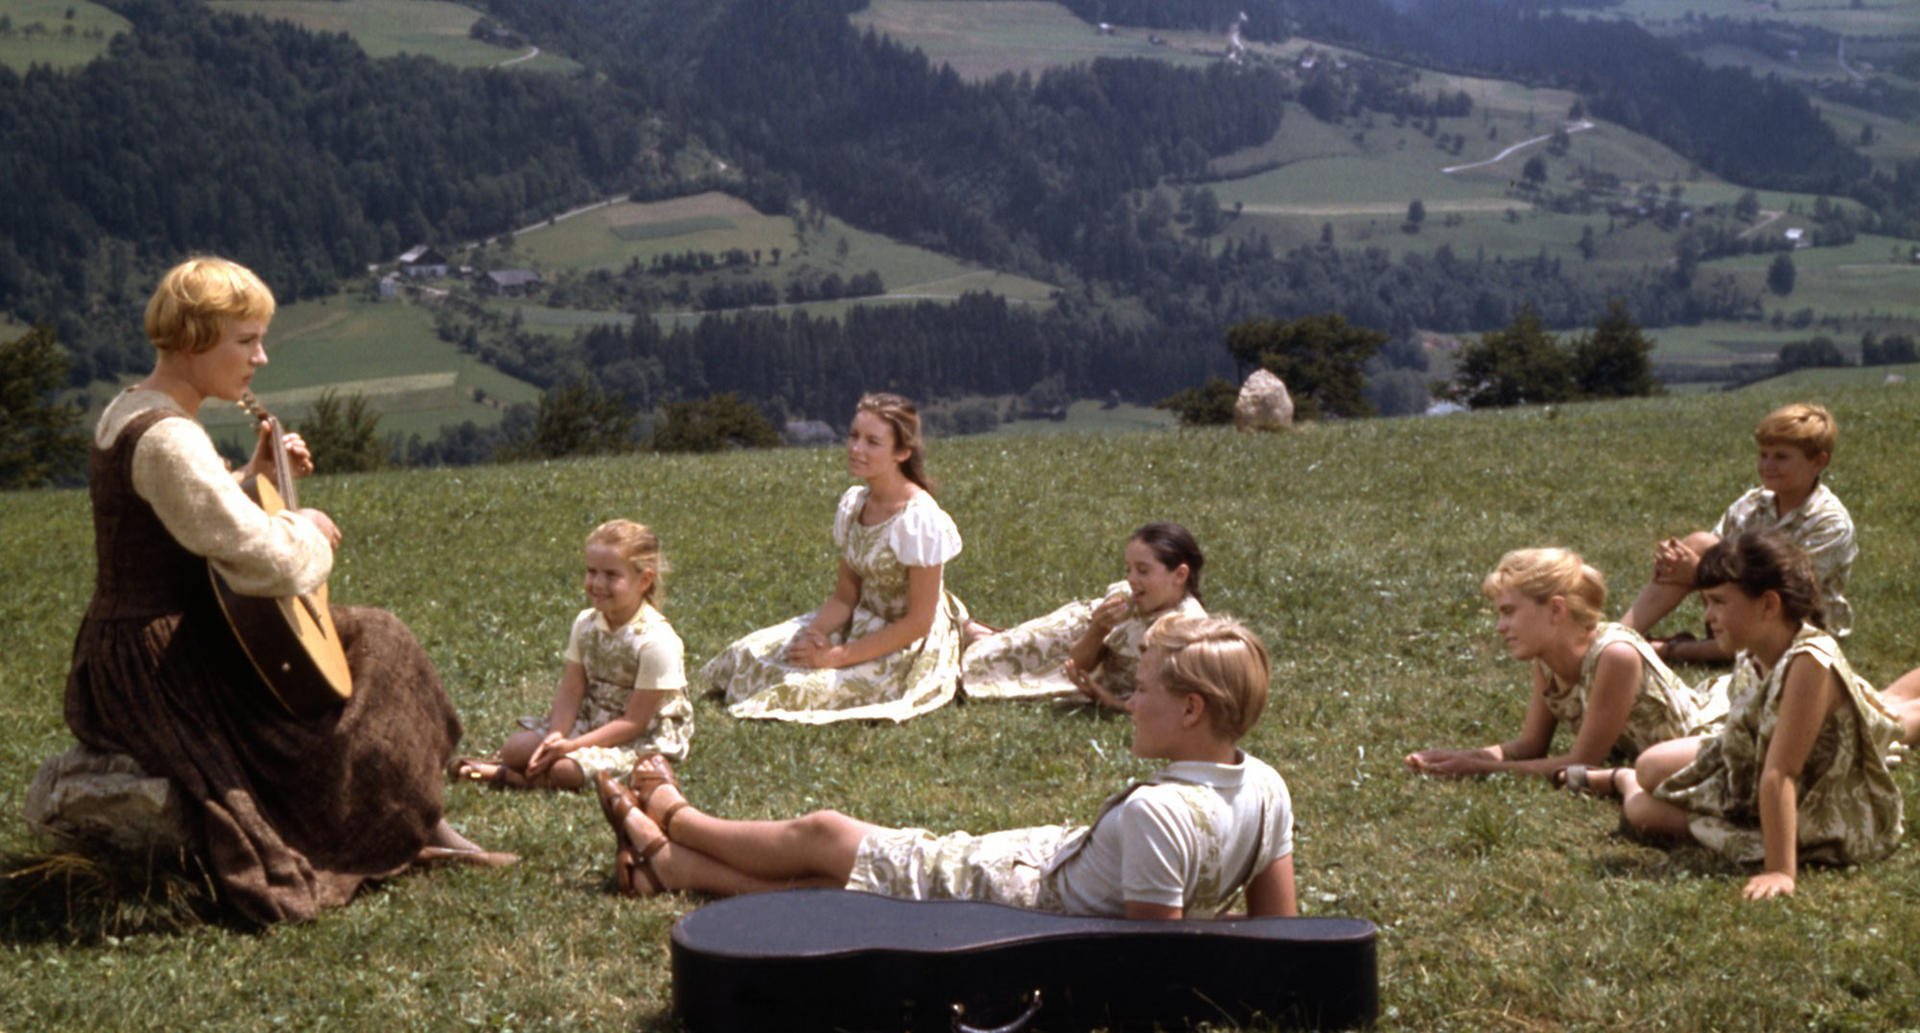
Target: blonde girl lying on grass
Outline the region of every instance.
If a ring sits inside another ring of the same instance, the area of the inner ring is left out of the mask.
[[[1867,682],[1854,673],[1835,640],[1822,626],[1820,589],[1807,555],[1784,536],[1769,532],[1723,540],[1700,557],[1695,583],[1705,597],[1707,622],[1735,656],[1729,718],[1717,734],[1663,742],[1642,753],[1634,767],[1588,772],[1583,781],[1598,793],[1618,793],[1627,822],[1639,832],[1675,839],[1693,838],[1736,862],[1763,864],[1743,889],[1750,900],[1794,893],[1800,861],[1850,864],[1882,858],[1898,847],[1903,830],[1902,798],[1886,766],[1889,751],[1902,734],[1902,723]],[[1570,769],[1569,783],[1583,780]]]
[[[1475,749],[1424,749],[1403,758],[1408,769],[1424,775],[1455,777],[1506,771],[1554,777],[1571,764],[1597,764],[1614,754],[1630,758],[1656,742],[1704,730],[1716,710],[1672,673],[1640,635],[1623,625],[1599,620],[1607,591],[1602,575],[1576,553],[1563,548],[1533,548],[1508,552],[1482,583],[1482,592],[1494,604],[1497,630],[1514,659],[1531,662],[1532,696],[1518,736],[1503,743]],[[1550,753],[1555,730],[1563,721],[1574,732],[1573,742],[1564,753]]]

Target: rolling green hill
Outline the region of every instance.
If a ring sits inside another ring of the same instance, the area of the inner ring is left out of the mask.
[[[1417,746],[1500,742],[1520,724],[1529,674],[1502,649],[1478,584],[1505,549],[1551,542],[1578,547],[1611,578],[1613,614],[1638,586],[1654,538],[1704,525],[1751,479],[1753,421],[1797,392],[1754,392],[1311,427],[1281,437],[1193,431],[933,442],[931,468],[967,542],[947,581],[981,619],[1010,624],[1096,592],[1118,572],[1123,536],[1150,518],[1188,523],[1208,553],[1207,605],[1247,620],[1274,649],[1276,697],[1247,745],[1287,777],[1298,817],[1296,864],[1304,913],[1357,915],[1379,923],[1382,1030],[1603,1029],[1805,1028],[1899,1029],[1920,1023],[1920,913],[1909,900],[1920,869],[1914,832],[1893,859],[1860,869],[1804,871],[1794,900],[1749,905],[1738,898],[1744,873],[1695,846],[1666,850],[1617,835],[1618,808],[1509,777],[1438,784],[1409,777],[1399,759]],[[396,879],[314,923],[252,936],[211,926],[92,942],[0,938],[0,1028],[46,1030],[311,1028],[669,1030],[668,928],[699,900],[619,901],[609,894],[610,839],[591,799],[454,788],[447,791],[450,818],[479,840],[525,857],[504,873],[446,870]],[[578,595],[579,542],[596,521],[622,514],[655,526],[674,565],[665,604],[695,668],[736,635],[817,605],[833,580],[828,514],[847,481],[838,449],[581,461],[317,478],[302,497],[338,517],[347,535],[331,584],[338,601],[388,606],[408,622],[434,657],[467,725],[467,749],[490,749],[520,715],[545,709]],[[681,769],[691,799],[730,817],[774,816],[829,805],[882,822],[980,830],[1086,814],[1114,784],[1148,769],[1128,757],[1126,721],[1027,705],[958,705],[901,726],[774,727],[736,722],[701,699],[693,756]],[[86,497],[75,490],[0,495],[0,613],[8,646],[0,655],[0,812],[17,815],[34,765],[66,744],[59,703],[71,640],[92,580]],[[1862,554],[1848,586],[1859,616],[1847,654],[1876,684],[1918,664],[1920,501],[1910,457],[1920,430],[1920,384],[1809,388],[1839,415],[1842,441],[1828,478],[1856,518]],[[0,851],[30,848],[21,824],[0,822]],[[1920,775],[1910,761],[1894,777],[1911,804]]]

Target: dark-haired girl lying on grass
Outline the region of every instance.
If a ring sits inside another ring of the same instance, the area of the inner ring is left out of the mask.
[[[1725,539],[1702,554],[1694,581],[1706,600],[1706,621],[1735,653],[1728,718],[1718,734],[1663,742],[1643,752],[1634,767],[1587,772],[1569,769],[1569,782],[1621,796],[1626,819],[1637,831],[1675,839],[1691,838],[1738,862],[1763,864],[1743,889],[1750,900],[1792,894],[1800,861],[1849,864],[1882,858],[1896,849],[1902,834],[1902,798],[1887,768],[1888,753],[1902,736],[1902,722],[1867,682],[1853,672],[1834,638],[1823,630],[1819,588],[1805,552],[1782,536],[1770,532]]]

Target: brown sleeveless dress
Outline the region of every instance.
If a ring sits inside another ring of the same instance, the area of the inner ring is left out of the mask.
[[[442,770],[461,734],[457,716],[429,658],[404,624],[386,611],[354,607],[332,608],[353,677],[354,695],[340,710],[306,721],[288,716],[254,672],[219,611],[203,558],[182,548],[132,486],[134,445],[157,421],[182,415],[154,410],[132,417],[109,449],[93,448],[90,472],[97,559],[96,590],[76,638],[65,701],[66,720],[79,740],[92,748],[129,754],[151,775],[168,777],[180,785],[222,898],[246,918],[261,923],[312,918],[321,908],[344,904],[364,881],[393,874],[409,865],[442,816]]]

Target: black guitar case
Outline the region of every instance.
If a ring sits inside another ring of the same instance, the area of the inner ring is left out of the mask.
[[[908,901],[851,891],[816,889],[749,895],[711,903],[683,917],[672,929],[670,949],[676,1014],[690,1031],[945,1031],[959,1029],[1177,1029],[1202,1021],[1238,1025],[1261,1020],[1317,1030],[1372,1024],[1379,1008],[1375,925],[1350,918],[1272,918],[1160,921],[1072,917],[985,903]]]

